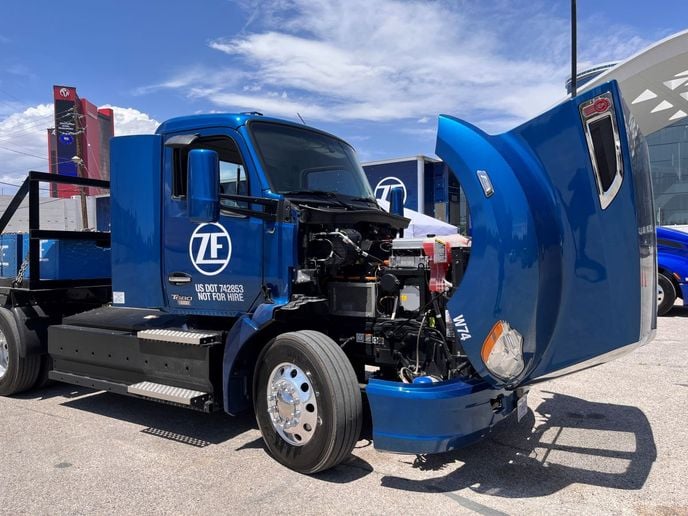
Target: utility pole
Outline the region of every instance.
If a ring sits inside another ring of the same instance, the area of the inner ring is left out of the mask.
[[[85,131],[85,129],[81,124],[79,112],[74,104],[73,118],[75,131],[73,135],[76,143],[77,154],[70,159],[77,166],[77,177],[87,177],[87,172],[84,160],[82,157],[81,138]],[[80,186],[79,191],[81,207],[82,229],[87,231],[88,225],[88,216],[86,196],[86,190],[84,186]]]
[[[81,186],[79,187],[81,208],[82,228],[85,231],[88,227],[88,212],[87,207],[85,187]],[[84,172],[85,165],[83,159],[78,156],[75,156],[70,159],[77,167],[77,177],[85,177]]]

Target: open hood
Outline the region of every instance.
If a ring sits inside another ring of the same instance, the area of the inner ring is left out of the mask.
[[[473,224],[471,258],[461,285],[448,303],[450,314],[462,331],[460,344],[477,372],[494,386],[515,387],[599,364],[652,339],[656,325],[656,263],[655,234],[649,166],[645,141],[624,106],[615,82],[609,82],[569,100],[509,132],[493,136],[451,116],[440,116],[436,152],[449,166],[466,192]],[[490,367],[490,347],[494,342],[496,325],[502,324],[522,339],[521,364],[511,376],[500,374],[498,368]]]

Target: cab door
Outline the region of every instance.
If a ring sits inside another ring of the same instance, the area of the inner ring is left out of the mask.
[[[506,134],[489,135],[464,122],[448,116],[440,116],[436,153],[449,165],[466,192],[472,220],[472,250],[466,274],[447,306],[457,329],[458,342],[477,372],[495,386],[515,387],[599,364],[652,339],[656,325],[656,262],[655,237],[649,165],[645,141],[624,106],[615,81],[571,99]]]
[[[260,296],[263,283],[263,220],[247,214],[238,214],[229,208],[241,206],[245,201],[222,200],[219,221],[212,223],[195,223],[190,220],[187,202],[186,157],[191,149],[209,149],[218,153],[220,168],[220,193],[246,196],[256,193],[251,191],[258,188],[253,165],[248,158],[240,136],[230,129],[217,130],[206,129],[189,136],[190,144],[175,146],[166,145],[164,156],[165,190],[163,204],[163,252],[164,258],[163,277],[167,306],[170,311],[191,314],[233,316],[251,311]],[[168,143],[172,137],[181,135],[166,135]]]

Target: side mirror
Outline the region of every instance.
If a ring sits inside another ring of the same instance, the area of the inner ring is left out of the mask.
[[[389,212],[394,215],[404,216],[404,192],[402,188],[398,186],[396,186],[391,189],[389,197],[390,202],[389,207]]]
[[[219,161],[217,152],[204,149],[192,149],[188,154],[187,182],[188,188],[188,210],[191,221],[198,223],[205,223],[216,222],[219,218],[220,205],[219,200]]]

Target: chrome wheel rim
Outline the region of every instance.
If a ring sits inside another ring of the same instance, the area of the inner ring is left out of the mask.
[[[664,295],[664,291],[661,285],[658,285],[657,296],[657,303],[659,306],[663,302],[665,294]]]
[[[302,446],[308,443],[313,437],[318,421],[318,409],[316,397],[310,377],[299,367],[291,363],[285,362],[276,366],[269,376],[267,392],[267,409],[271,423],[275,431],[288,443],[293,446]]]
[[[4,334],[0,329],[0,380],[4,377],[7,371],[9,362],[9,358],[8,343]]]

